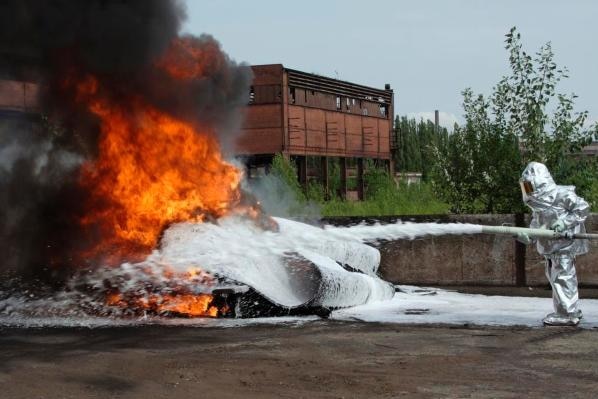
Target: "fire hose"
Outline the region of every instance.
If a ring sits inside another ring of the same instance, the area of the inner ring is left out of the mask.
[[[548,229],[505,226],[484,226],[482,228],[482,234],[486,234],[511,235],[515,236],[519,234],[526,234],[530,237],[537,238],[562,239],[598,239],[598,234],[590,233],[582,233],[560,232]]]

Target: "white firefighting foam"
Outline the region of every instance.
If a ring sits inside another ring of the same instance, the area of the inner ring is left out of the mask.
[[[76,278],[65,291],[43,298],[31,297],[27,292],[8,295],[0,291],[0,324],[14,324],[18,319],[21,326],[38,318],[54,319],[59,326],[74,318],[88,318],[90,314],[103,318],[132,317],[126,310],[114,308],[106,304],[102,297],[93,296],[76,288],[82,285],[94,292],[100,292],[108,280],[123,290],[142,289],[147,286],[168,288],[172,283],[161,270],[168,268],[176,273],[196,267],[211,275],[216,275],[251,287],[273,303],[290,308],[303,305],[337,308],[348,307],[389,299],[394,296],[394,287],[376,276],[381,254],[376,248],[365,244],[383,240],[410,239],[426,235],[465,234],[481,233],[481,226],[468,224],[404,223],[365,225],[346,227],[325,226],[321,228],[281,218],[275,219],[280,228],[278,232],[263,230],[251,221],[233,216],[220,219],[217,223],[185,223],[175,224],[165,231],[160,248],[153,251],[144,262],[133,264],[126,263],[116,268],[105,268]],[[209,292],[213,287],[201,279],[201,274],[190,289],[195,293]],[[152,273],[139,273],[150,269]]]
[[[341,227],[325,226],[323,230],[340,239],[352,239],[364,242],[376,242],[382,240],[388,240],[411,239],[424,236],[454,235],[473,234],[482,234],[482,225],[454,223],[441,224],[437,223],[421,223],[403,222],[399,222],[383,225],[378,223],[373,225],[361,224],[349,227]]]

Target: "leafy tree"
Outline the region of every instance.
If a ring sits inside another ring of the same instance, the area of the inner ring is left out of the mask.
[[[434,157],[433,183],[436,190],[442,198],[451,204],[453,212],[510,212],[523,210],[517,183],[521,171],[527,162],[534,161],[544,162],[552,170],[560,171],[559,177],[571,180],[576,170],[571,164],[577,162],[574,156],[581,148],[589,143],[598,127],[584,128],[587,112],[574,112],[574,94],[566,95],[557,92],[557,83],[568,75],[566,69],[559,69],[553,60],[554,56],[549,42],[541,48],[533,58],[523,50],[519,33],[513,27],[506,36],[506,48],[509,54],[510,74],[502,78],[487,98],[480,94],[476,95],[469,89],[463,90],[464,126],[456,128],[445,147],[437,146],[433,149]]]
[[[463,92],[464,97],[465,121],[464,126],[456,128],[449,138],[445,148],[435,148],[435,168],[432,179],[436,191],[443,199],[451,204],[453,212],[463,213],[492,212],[509,212],[520,209],[521,202],[518,196],[519,190],[517,183],[521,161],[517,137],[500,129],[489,117],[490,102],[482,96],[475,97],[469,89]]]
[[[517,135],[520,139],[524,148],[522,160],[526,163],[533,160],[545,163],[549,166],[556,166],[566,155],[579,152],[583,146],[588,145],[592,138],[591,132],[583,128],[589,112],[574,112],[574,104],[575,94],[561,94],[556,91],[557,84],[563,79],[568,77],[566,68],[559,68],[553,60],[554,56],[550,42],[541,47],[533,58],[523,50],[520,35],[513,27],[506,36],[506,48],[509,52],[511,75],[502,78],[495,89],[493,96],[494,112],[501,127]],[[550,115],[549,106],[555,106],[556,110]]]
[[[578,193],[591,205],[594,210],[598,209],[598,160],[594,157],[589,157],[577,158],[567,157],[559,163],[558,167],[551,171],[556,181],[561,184],[574,185]]]
[[[448,132],[446,128],[441,128],[437,129],[433,122],[421,119],[419,122],[413,118],[401,117],[397,116],[395,122],[395,133],[396,143],[398,150],[395,154],[395,162],[397,170],[403,172],[421,172],[426,179],[429,175],[433,161],[433,154],[431,150],[434,147],[444,147],[448,138]]]

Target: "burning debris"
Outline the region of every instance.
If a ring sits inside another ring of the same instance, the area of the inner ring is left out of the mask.
[[[310,226],[299,228],[288,221],[272,219],[262,213],[257,202],[240,190],[241,172],[224,158],[220,144],[225,136],[237,130],[239,108],[247,103],[251,76],[248,68],[233,63],[211,36],[185,36],[178,33],[185,14],[180,2],[172,0],[57,2],[41,3],[31,0],[11,0],[1,4],[0,49],[8,62],[0,67],[17,79],[35,79],[41,86],[41,110],[46,117],[46,126],[33,132],[30,126],[3,126],[1,152],[10,151],[10,162],[0,165],[0,250],[9,256],[1,267],[25,287],[21,311],[50,314],[75,311],[101,316],[245,316],[297,312],[324,307],[346,306],[388,296],[393,288],[375,277],[379,253],[363,244],[320,241],[316,246],[301,239]],[[13,314],[18,293],[5,278],[3,313]],[[35,301],[51,298],[50,309]],[[361,255],[353,257],[337,249],[341,247]],[[343,264],[359,273],[345,271]]]
[[[266,230],[244,214],[220,218],[217,222],[187,222],[174,224],[165,231],[159,248],[141,262],[102,267],[76,273],[68,282],[64,290],[46,294],[44,304],[40,297],[33,301],[13,295],[0,301],[0,314],[16,317],[26,315],[37,317],[74,315],[127,318],[185,317],[248,317],[315,313],[326,314],[329,310],[392,298],[395,288],[376,276],[380,255],[378,251],[356,239],[340,239],[324,229],[284,219],[274,219],[279,226],[279,231]]]
[[[89,273],[110,275],[122,271],[121,263],[142,261],[157,245],[161,234],[172,223],[187,221],[199,222],[224,216],[240,204],[240,171],[224,160],[219,143],[221,137],[235,130],[239,107],[245,104],[251,77],[249,69],[232,62],[211,36],[191,37],[178,34],[185,11],[179,1],[63,1],[48,3],[16,0],[1,3],[0,51],[4,54],[3,72],[18,79],[33,79],[41,83],[41,110],[47,117],[47,129],[32,130],[30,122],[0,126],[3,162],[0,166],[0,250],[8,256],[2,266],[3,272],[30,285],[45,283],[79,293]],[[130,310],[216,316],[226,307],[213,305],[211,294],[189,290],[201,276],[200,286],[208,286],[206,276],[196,269],[183,274],[162,270],[159,285],[153,271],[146,268],[135,271],[143,277],[146,291],[112,286],[120,279],[105,279],[106,285],[100,294],[108,307],[125,307]],[[133,269],[120,277],[131,277]]]

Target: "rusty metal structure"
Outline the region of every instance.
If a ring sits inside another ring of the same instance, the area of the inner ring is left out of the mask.
[[[10,131],[32,131],[41,132],[42,124],[42,120],[39,107],[39,86],[37,83],[25,80],[4,79],[0,73],[0,142],[7,145],[11,142],[6,140],[10,135]]]
[[[39,88],[38,84],[30,82],[4,79],[0,79],[0,115],[5,116],[9,116],[25,114],[34,114],[38,112],[38,96]]]
[[[340,193],[343,198],[364,199],[364,160],[371,159],[393,171],[391,152],[393,115],[393,92],[388,84],[383,90],[286,68],[280,64],[251,66],[254,76],[249,103],[244,110],[244,121],[241,134],[236,143],[235,152],[245,163],[249,178],[267,171],[275,153],[280,153],[297,164],[299,182],[304,184],[313,179],[319,179],[328,193],[330,161],[339,164],[341,186]],[[37,120],[39,111],[38,97],[39,87],[35,78],[9,76],[0,76],[0,117],[4,120]]]
[[[275,153],[281,153],[296,163],[300,182],[304,184],[312,178],[319,178],[328,192],[328,169],[330,158],[340,163],[341,194],[344,197],[364,199],[363,176],[365,159],[372,159],[378,164],[384,164],[392,172],[391,139],[393,116],[393,92],[388,84],[383,90],[286,68],[280,64],[251,66],[255,78],[251,87],[249,104],[246,108],[242,136],[237,140],[236,152],[244,161],[251,178],[257,169],[266,170]],[[353,191],[346,183],[349,179],[357,180]]]
[[[0,56],[3,60],[0,64],[0,117],[2,120],[15,118],[34,117],[39,113],[39,87],[40,75],[38,66],[41,62],[40,57],[23,50],[18,54],[0,47]]]

